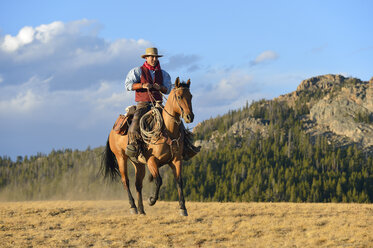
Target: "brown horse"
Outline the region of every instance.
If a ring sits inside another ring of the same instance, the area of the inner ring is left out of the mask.
[[[130,190],[127,169],[127,163],[128,157],[125,152],[128,141],[127,135],[123,136],[111,131],[107,142],[102,166],[105,177],[110,175],[113,179],[119,174],[125,190],[127,190],[129,201],[131,207],[130,212],[137,215],[138,210],[140,214],[145,214],[142,199],[142,185],[145,174],[145,164],[147,164],[149,170],[154,180],[156,186],[152,196],[150,196],[149,201],[150,206],[154,205],[158,199],[160,186],[162,185],[162,179],[159,173],[159,168],[167,163],[170,166],[176,179],[179,199],[180,211],[180,215],[187,216],[187,212],[183,192],[183,183],[181,174],[182,166],[183,142],[184,136],[180,129],[182,122],[181,117],[188,123],[193,122],[194,117],[191,100],[192,96],[190,92],[190,80],[181,84],[178,77],[175,82],[175,86],[171,91],[162,112],[164,127],[163,135],[153,143],[150,143],[143,155],[142,162],[140,158],[136,161],[131,161],[135,168],[136,179],[135,183],[137,194],[138,203],[137,208]]]

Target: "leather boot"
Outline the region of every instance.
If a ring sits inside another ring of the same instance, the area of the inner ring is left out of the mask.
[[[139,148],[138,141],[141,137],[139,127],[139,116],[137,116],[135,115],[129,128],[128,133],[129,144],[127,146],[125,152],[126,155],[130,157],[137,157],[139,152]]]
[[[201,146],[196,147],[193,143],[193,133],[186,129],[183,123],[182,123],[180,127],[180,131],[184,133],[184,143],[183,156],[183,160],[187,161],[188,160],[198,154],[199,151],[200,153],[201,147]]]

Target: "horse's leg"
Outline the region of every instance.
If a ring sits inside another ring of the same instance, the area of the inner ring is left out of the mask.
[[[172,169],[177,185],[178,194],[179,198],[180,214],[180,215],[184,216],[188,216],[187,210],[185,206],[185,201],[183,191],[183,182],[181,174],[181,167],[182,163],[180,159],[169,164]]]
[[[130,210],[131,214],[137,214],[137,208],[135,204],[133,196],[132,196],[130,188],[129,183],[127,168],[127,158],[120,157],[119,159],[117,158],[119,170],[121,175],[121,180],[123,184],[124,188],[127,192],[128,193],[128,197],[131,208]]]
[[[140,214],[145,214],[143,203],[142,194],[143,180],[145,176],[145,166],[141,164],[137,164],[135,165],[136,173],[136,182],[135,182],[137,193],[138,205],[138,209]]]
[[[150,206],[152,206],[156,203],[157,199],[158,201],[159,191],[162,184],[162,179],[160,176],[158,166],[158,160],[153,156],[148,159],[147,163],[149,170],[152,175],[155,182],[156,187],[154,191],[154,195],[149,197],[149,198],[148,202]]]

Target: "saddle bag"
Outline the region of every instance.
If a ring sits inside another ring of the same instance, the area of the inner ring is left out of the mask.
[[[137,106],[133,105],[126,108],[126,114],[124,115],[120,114],[114,124],[113,129],[117,134],[123,135],[127,135],[129,127],[132,121],[132,119],[136,109],[136,107]]]
[[[113,127],[113,130],[118,134],[122,135],[126,135],[128,131],[128,129],[130,125],[129,115],[124,115],[120,114],[115,123]]]

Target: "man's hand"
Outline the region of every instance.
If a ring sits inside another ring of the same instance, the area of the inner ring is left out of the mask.
[[[149,90],[152,89],[154,89],[158,91],[162,91],[160,90],[162,89],[160,85],[155,83],[155,84],[144,83],[142,87]]]
[[[158,91],[162,91],[160,92],[165,93],[167,92],[167,88],[163,87],[165,86],[160,86],[159,84],[155,84],[145,83],[143,84],[139,83],[135,83],[134,85],[133,83],[132,90],[147,89],[147,90],[154,89]]]
[[[157,84],[154,84],[152,85],[154,89],[159,90],[157,91],[161,90],[161,86]]]
[[[152,88],[152,85],[148,83],[144,83],[143,85],[142,83],[142,88],[149,90]]]

